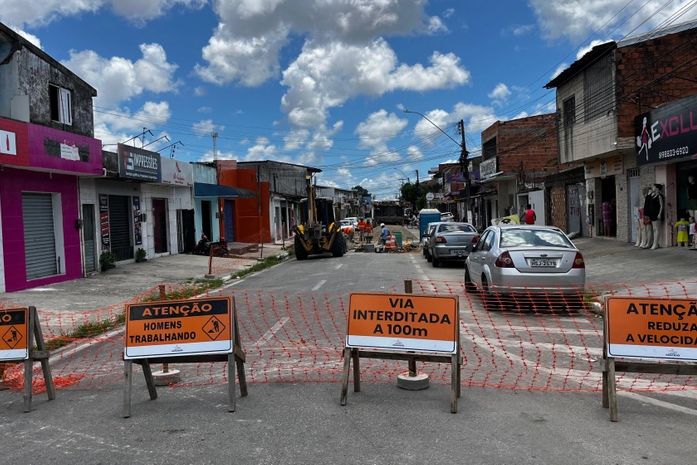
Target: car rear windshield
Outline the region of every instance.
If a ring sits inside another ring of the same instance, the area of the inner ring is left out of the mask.
[[[556,231],[546,230],[520,229],[512,229],[508,230],[502,230],[501,235],[500,248],[528,247],[554,247],[573,248],[573,246],[566,236]]]
[[[441,224],[439,228],[439,232],[453,232],[460,231],[469,233],[472,232],[477,232],[472,225],[466,224],[450,223],[445,224]]]

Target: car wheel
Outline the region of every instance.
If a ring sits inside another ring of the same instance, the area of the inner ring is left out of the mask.
[[[466,264],[465,265],[464,283],[465,291],[468,293],[474,293],[476,290],[476,285],[472,282],[470,274]]]
[[[433,258],[432,258],[431,254],[427,252],[426,254],[426,258],[427,262],[431,262]]]
[[[440,266],[440,260],[438,260],[434,255],[431,260],[433,267],[436,268]]]

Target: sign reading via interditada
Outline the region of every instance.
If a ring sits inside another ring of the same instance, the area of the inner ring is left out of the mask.
[[[617,297],[607,299],[607,346],[608,356],[622,358],[640,358],[674,360],[697,360],[697,300],[665,299]]]
[[[156,302],[128,305],[126,309],[126,325],[124,351],[124,360],[134,359],[196,355],[230,354],[233,349],[233,308],[231,298],[208,298],[178,301]]]
[[[350,298],[346,343],[347,348],[391,350],[401,352],[412,351],[445,354],[455,354],[457,350],[458,332],[457,324],[458,320],[457,299],[453,296],[421,296],[406,294],[389,294],[351,293]]]

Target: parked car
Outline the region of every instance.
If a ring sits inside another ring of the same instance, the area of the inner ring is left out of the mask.
[[[350,222],[351,224],[354,228],[355,230],[358,226],[358,223],[359,221],[357,217],[347,217],[340,221],[343,223],[345,221]]]
[[[532,294],[563,295],[575,294],[580,296],[585,286],[585,262],[581,253],[560,229],[553,227],[526,225],[501,225],[489,227],[485,230],[467,258],[465,266],[465,287],[468,292],[481,290],[485,298],[494,293],[508,295],[515,294],[528,295]]]
[[[432,266],[437,267],[442,263],[448,261],[455,261],[464,262],[471,250],[473,245],[473,239],[478,235],[476,230],[470,223],[453,222],[450,221],[434,223],[434,229],[428,239],[427,247],[431,260]]]
[[[340,220],[340,227],[345,236],[348,236],[351,240],[353,237],[356,229],[353,223],[350,219],[343,219],[345,220]]]
[[[428,241],[434,230],[437,223],[428,223],[425,231],[421,239],[420,243],[422,247],[422,251],[423,255],[429,263],[431,261],[431,257],[428,250]]]
[[[444,212],[446,213],[441,213],[440,218],[441,221],[444,222],[454,221],[454,216],[453,214],[449,212]]]

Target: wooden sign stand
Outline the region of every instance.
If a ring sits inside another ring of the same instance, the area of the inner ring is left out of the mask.
[[[228,412],[234,412],[236,408],[235,371],[239,379],[241,397],[246,397],[248,393],[244,365],[246,356],[242,348],[237,319],[237,312],[233,311],[233,337],[234,343],[232,352],[228,354],[197,355],[174,357],[159,357],[129,360],[124,360],[124,377],[123,418],[131,417],[131,401],[133,370],[133,363],[141,365],[151,401],[157,399],[157,391],[152,374],[150,363],[160,363],[164,364],[175,363],[227,362],[228,386]]]
[[[459,314],[455,323],[458,330],[458,334],[455,354],[441,355],[412,352],[397,352],[378,350],[367,350],[346,347],[343,352],[344,364],[340,405],[344,407],[347,403],[348,384],[351,366],[353,360],[353,382],[354,392],[360,392],[360,358],[391,360],[407,360],[410,374],[416,374],[416,361],[446,363],[451,364],[451,390],[450,409],[451,413],[457,413],[458,407],[458,400],[461,395],[461,366],[460,349],[461,345],[459,329]],[[411,294],[412,281],[405,281],[405,291]]]
[[[608,304],[606,300],[605,305],[605,321],[603,331],[602,389],[602,408],[609,408],[610,421],[618,422],[618,406],[616,376],[616,372],[662,374],[693,376],[697,375],[697,364],[685,361],[676,361],[661,359],[656,362],[645,359],[632,359],[609,356],[608,351],[609,336],[608,317]]]
[[[8,355],[9,358],[0,360],[10,362],[22,361],[24,365],[24,384],[23,389],[24,413],[30,412],[33,398],[33,364],[37,361],[41,363],[48,400],[53,400],[57,397],[49,363],[49,352],[46,347],[37,311],[34,306],[21,308],[0,310],[3,315],[10,318],[2,327],[2,337],[4,338],[13,333],[10,340],[2,340],[7,344],[15,342],[10,348],[21,352],[24,347],[16,348],[16,344],[24,338],[26,342],[26,355],[21,358]],[[11,314],[16,314],[20,312],[24,314],[21,318],[24,322],[12,320]],[[11,327],[5,331],[6,325]]]

